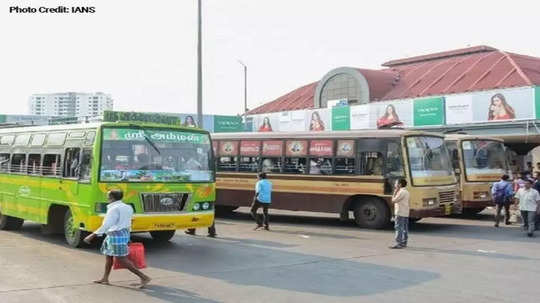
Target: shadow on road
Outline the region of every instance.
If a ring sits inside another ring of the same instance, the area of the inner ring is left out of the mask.
[[[439,274],[427,271],[407,269],[342,259],[285,251],[267,247],[261,247],[259,241],[227,238],[210,239],[205,237],[175,237],[174,241],[168,245],[158,245],[149,238],[136,236],[136,240],[144,243],[148,252],[147,257],[149,266],[166,270],[190,274],[212,279],[216,279],[243,286],[254,286],[339,297],[347,297],[376,294],[409,287],[439,278]],[[171,255],[171,249],[176,252]]]
[[[161,286],[153,284],[146,286],[143,290],[132,287],[125,286],[116,284],[111,284],[111,286],[129,290],[135,292],[144,294],[150,297],[156,298],[167,302],[171,302],[176,303],[176,302],[197,303],[216,303],[220,301],[211,300],[199,297],[199,295],[195,293],[177,288],[171,287]]]

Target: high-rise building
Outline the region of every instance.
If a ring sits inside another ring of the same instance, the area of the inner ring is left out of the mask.
[[[34,115],[49,116],[74,117],[90,117],[101,116],[105,110],[113,110],[113,100],[110,95],[101,92],[91,93],[84,93],[68,92],[66,93],[38,94],[34,94],[29,98],[30,108],[30,114]]]

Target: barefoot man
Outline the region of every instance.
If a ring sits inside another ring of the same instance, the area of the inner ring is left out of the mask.
[[[141,282],[138,288],[142,288],[149,283],[151,279],[146,275],[137,269],[127,257],[129,252],[128,249],[128,243],[130,239],[130,231],[133,212],[132,207],[122,202],[123,194],[122,190],[112,190],[108,192],[108,200],[107,211],[102,226],[93,233],[87,236],[83,242],[90,243],[98,235],[107,234],[104,240],[100,251],[106,256],[105,269],[103,277],[99,280],[93,281],[96,283],[109,285],[109,277],[113,263],[113,257],[116,257],[119,262],[126,268],[140,278]]]

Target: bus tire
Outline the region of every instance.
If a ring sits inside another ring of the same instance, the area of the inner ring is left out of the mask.
[[[72,247],[75,248],[83,247],[84,245],[83,239],[89,234],[81,229],[74,225],[72,212],[69,208],[65,213],[64,218],[64,234],[67,244]]]
[[[371,229],[381,229],[389,225],[390,219],[390,211],[384,202],[378,199],[373,198],[360,201],[355,205],[354,210],[355,223],[359,226]]]
[[[153,240],[157,242],[165,242],[170,241],[175,234],[176,230],[166,230],[164,231],[151,231],[150,234]]]
[[[10,216],[4,215],[0,212],[0,230],[19,230],[22,226],[24,222],[24,220],[22,219]]]

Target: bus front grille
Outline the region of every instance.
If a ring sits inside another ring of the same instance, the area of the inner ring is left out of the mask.
[[[456,194],[454,191],[447,191],[445,192],[440,192],[439,195],[439,203],[442,204],[450,203],[455,202]]]
[[[145,213],[162,213],[179,212],[183,210],[190,198],[190,194],[186,193],[142,193],[141,197],[143,204],[143,208]]]

